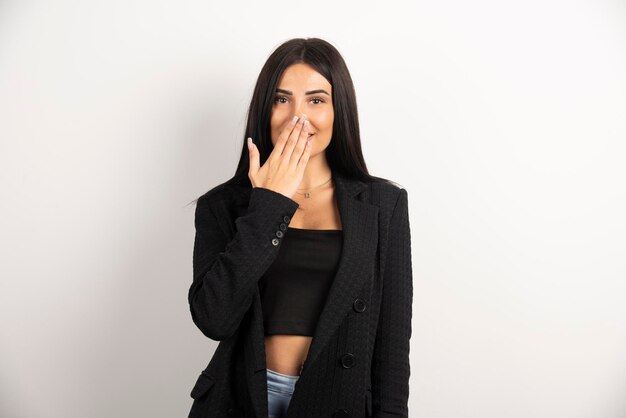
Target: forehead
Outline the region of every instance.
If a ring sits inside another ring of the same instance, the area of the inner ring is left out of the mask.
[[[296,92],[300,91],[310,90],[318,88],[326,88],[329,92],[332,87],[326,78],[309,65],[301,63],[294,64],[286,68],[281,77],[279,82],[278,87],[288,89]]]

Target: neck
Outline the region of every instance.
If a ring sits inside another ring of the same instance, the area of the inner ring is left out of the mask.
[[[303,178],[298,188],[299,189],[309,189],[321,185],[332,177],[332,171],[327,162],[324,151],[310,158],[303,174]]]

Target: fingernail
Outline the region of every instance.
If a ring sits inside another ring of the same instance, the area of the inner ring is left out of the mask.
[[[252,147],[252,140],[249,136],[247,139],[248,147],[250,150]]]
[[[291,124],[295,124],[298,119],[298,116],[294,116],[291,121]]]

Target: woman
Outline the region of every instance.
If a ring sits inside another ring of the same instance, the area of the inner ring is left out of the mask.
[[[413,291],[407,192],[388,180],[369,175],[361,151],[356,101],[351,76],[339,52],[326,41],[316,38],[288,40],[273,52],[260,72],[249,109],[246,131],[246,142],[234,177],[208,191],[196,201],[193,281],[188,294],[192,319],[205,336],[220,343],[208,366],[201,372],[191,393],[194,400],[189,417],[365,417],[408,416],[409,358]]]

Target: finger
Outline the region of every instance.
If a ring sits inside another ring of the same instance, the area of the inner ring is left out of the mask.
[[[289,136],[289,138],[285,146],[281,155],[288,163],[290,161],[293,150],[297,144],[298,140],[299,139],[304,128],[304,123],[306,120],[304,113],[298,121],[294,129]]]
[[[291,158],[291,162],[294,168],[299,161],[308,141],[309,121],[305,120],[304,124],[299,136],[295,147],[292,152]]]
[[[309,160],[312,148],[312,140],[307,140],[306,143],[304,151],[301,156],[298,163],[297,169],[301,172],[303,172]]]
[[[256,145],[252,142],[252,138],[248,138],[249,160],[250,160],[249,171],[249,175],[255,176],[259,169],[259,153]]]
[[[295,127],[298,120],[298,116],[296,115],[291,119],[283,129],[280,134],[278,139],[271,154],[268,158],[271,158],[272,160],[277,159],[280,157],[288,140],[289,136]]]

